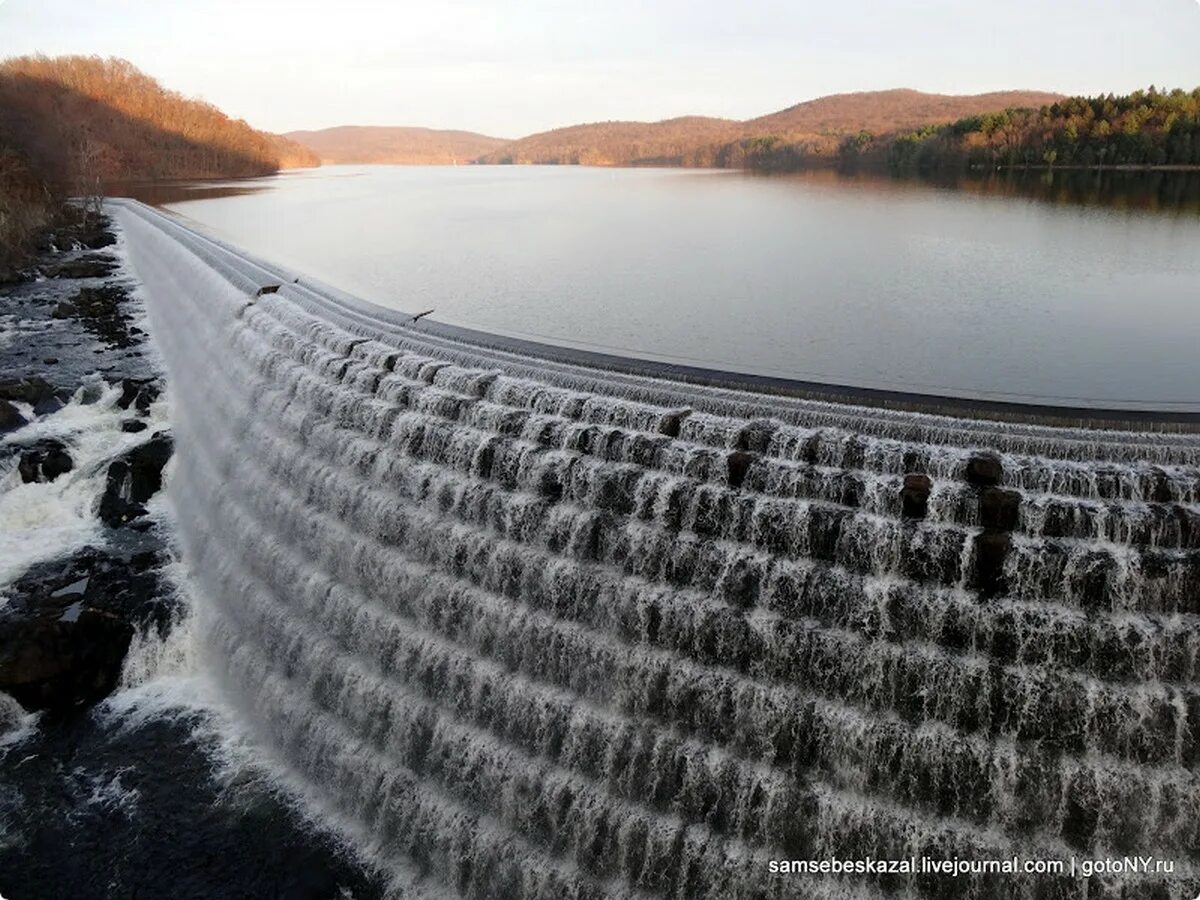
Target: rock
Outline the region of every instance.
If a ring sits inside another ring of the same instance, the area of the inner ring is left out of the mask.
[[[55,440],[45,440],[23,451],[18,466],[19,473],[24,483],[52,482],[61,475],[73,469],[73,460],[62,443]]]
[[[0,434],[6,433],[17,429],[25,425],[28,421],[12,403],[5,399],[0,399]]]
[[[162,487],[162,472],[172,453],[173,443],[169,435],[160,433],[130,451],[110,464],[107,476],[106,488],[100,502],[99,516],[109,527],[118,527],[144,515],[146,511],[145,504]]]
[[[78,278],[105,277],[111,274],[119,267],[114,257],[101,254],[86,254],[75,259],[45,264],[39,268],[44,277],[57,279],[64,278],[73,279]]]
[[[730,453],[727,458],[728,472],[728,483],[730,487],[739,488],[743,485],[747,473],[750,467],[757,457],[755,454],[741,450]]]
[[[147,423],[137,419],[126,419],[121,422],[121,431],[128,433],[138,433],[148,429]]]
[[[1152,485],[1149,494],[1149,499],[1157,503],[1166,503],[1173,502],[1174,498],[1170,483],[1170,478],[1163,469],[1156,467],[1151,472]]]
[[[103,342],[122,349],[129,348],[134,342],[134,336],[128,331],[133,320],[124,307],[129,297],[128,289],[118,284],[107,283],[96,286],[82,287],[70,301],[59,302],[50,315],[54,319],[76,319],[91,333]]]
[[[994,530],[984,530],[975,538],[975,585],[983,598],[989,598],[1002,594],[1005,588],[1004,563],[1011,544],[1011,536],[1009,532]]]
[[[997,455],[990,453],[980,453],[969,458],[966,466],[965,477],[969,484],[982,487],[998,485],[1003,478],[1003,470],[1001,460]]]
[[[0,400],[5,400],[30,404],[39,415],[38,407],[47,404],[58,404],[53,408],[60,408],[62,399],[57,389],[43,378],[36,376],[27,376],[22,378],[0,380]]]
[[[97,403],[104,397],[106,386],[102,380],[94,378],[86,378],[80,387],[77,394],[80,404],[85,405],[92,405]]]
[[[116,545],[107,550],[87,549],[65,559],[37,564],[4,590],[10,601],[0,618],[0,687],[27,709],[62,711],[104,698],[116,684],[132,636],[139,626],[162,629],[172,616],[168,595],[163,594],[157,570],[164,558],[159,544],[139,536],[128,542],[126,549]]]
[[[122,380],[122,393],[117,402],[118,407],[128,410],[131,406],[143,413],[147,412],[150,406],[159,396],[161,392],[161,386],[153,379],[137,379],[127,378]]]
[[[737,437],[736,449],[760,453],[768,450],[772,438],[778,426],[776,422],[769,419],[754,419],[742,428]]]
[[[100,224],[96,224],[79,230],[74,236],[79,245],[85,248],[95,250],[111,246],[116,243],[115,235]]]
[[[46,614],[0,622],[0,687],[28,710],[62,710],[81,703],[92,703],[108,695],[117,683],[123,661],[134,632],[133,627],[114,614],[84,606],[82,600],[76,600],[56,615]]]
[[[28,273],[14,267],[0,266],[0,286],[20,284],[32,280],[32,276]]]
[[[1016,491],[992,487],[982,489],[979,506],[980,522],[985,528],[1013,531],[1019,523],[1021,494]]]
[[[928,499],[932,486],[932,481],[928,475],[916,473],[910,473],[905,476],[900,494],[902,505],[902,514],[905,518],[922,519],[927,515]]]
[[[57,252],[58,248],[57,238],[53,231],[47,230],[39,234],[34,241],[34,249],[41,254]]]
[[[669,412],[664,416],[659,425],[659,432],[670,437],[678,437],[682,427],[683,420],[691,414],[691,409],[681,409]]]

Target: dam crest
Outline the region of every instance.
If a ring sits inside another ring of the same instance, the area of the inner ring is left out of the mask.
[[[913,412],[738,390],[533,356],[372,309],[343,293],[251,258],[139,203],[110,203],[147,296],[154,336],[167,365],[177,456],[168,486],[197,593],[207,665],[257,741],[402,897],[592,898],[1192,897],[1200,839],[1200,435],[1184,429],[1095,429]],[[779,874],[770,860],[1088,858],[1136,855],[1173,861],[1171,874],[1092,877]]]

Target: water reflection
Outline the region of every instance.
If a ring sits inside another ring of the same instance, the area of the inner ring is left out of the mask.
[[[117,197],[130,197],[151,205],[158,206],[187,201],[225,198],[250,195],[263,192],[271,189],[273,179],[254,178],[215,182],[196,181],[112,182],[105,184],[106,195]]]
[[[1034,200],[1054,205],[1093,207],[1130,212],[1200,216],[1200,171],[1065,170],[1019,170],[988,172],[945,172],[915,176],[894,176],[877,172],[816,169],[790,174],[746,173],[751,177],[843,189],[851,187],[887,194],[915,191],[944,190],[990,197]],[[105,186],[110,196],[128,196],[156,206],[190,201],[244,196],[277,189],[282,181],[293,177],[334,175],[332,167],[323,170],[287,172],[273,177],[207,181],[112,182]],[[336,175],[361,177],[365,172],[340,172]]]
[[[185,191],[167,206],[242,248],[389,308],[413,312],[434,308],[441,321],[534,340],[809,381],[1020,401],[1195,409],[1200,378],[1200,318],[1195,301],[1200,272],[1197,176],[1176,173],[1014,173],[921,179],[830,172],[759,176],[730,171],[516,166],[448,167],[363,166],[322,168],[265,179],[156,188]]]
[[[797,181],[809,186],[827,185],[834,188],[854,187],[886,194],[933,190],[945,190],[982,196],[1033,200],[1059,206],[1095,207],[1117,211],[1192,216],[1200,215],[1200,171],[1064,170],[1019,170],[988,172],[944,172],[924,175],[898,176],[866,171],[841,171],[824,169],[783,175],[755,173],[755,177]]]

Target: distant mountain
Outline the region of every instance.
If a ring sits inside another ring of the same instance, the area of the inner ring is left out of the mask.
[[[324,162],[338,164],[440,164],[467,163],[508,143],[506,139],[496,138],[470,132],[409,127],[341,126],[313,131],[292,131],[283,136],[310,149]]]
[[[759,140],[806,141],[804,145],[818,157],[827,149],[836,150],[841,137],[863,131],[883,133],[951,122],[964,116],[1024,107],[1038,107],[1061,99],[1061,95],[1043,92],[1014,91],[962,96],[930,94],[904,89],[844,94],[824,97],[744,122],[702,117],[685,117],[650,123],[618,121],[571,126],[528,136],[503,145],[481,156],[479,162],[548,164],[729,166],[744,165],[748,142]]]
[[[704,161],[692,159],[696,154],[704,152],[712,145],[736,139],[742,134],[743,125],[735,120],[690,116],[651,123],[620,121],[575,125],[536,134],[508,143],[481,157],[479,161],[487,163],[613,165],[632,164],[702,165]]]
[[[952,122],[963,117],[1013,108],[1039,108],[1064,98],[1061,94],[1032,91],[1010,91],[968,95],[928,94],[908,88],[832,95],[801,103],[784,110],[746,121],[744,125],[749,135],[840,134],[868,131],[878,134]]]

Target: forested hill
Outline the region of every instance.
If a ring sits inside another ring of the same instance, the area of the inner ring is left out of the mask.
[[[38,56],[15,58],[0,62],[0,146],[24,156],[29,167],[47,180],[68,183],[82,176],[112,179],[229,177],[267,174],[286,168],[320,164],[312,152],[282,137],[255,130],[244,121],[232,119],[213,106],[169,90],[125,60],[75,56],[51,58]]]
[[[1124,96],[1072,97],[1032,110],[1010,110],[997,114],[967,117],[945,126],[919,129],[878,140],[865,140],[850,153],[885,158],[892,169],[900,171],[957,168],[1044,166],[1048,167],[1145,166],[1200,167],[1200,89],[1163,92],[1153,87]]]
[[[870,128],[874,133],[892,132],[931,124],[951,122],[966,115],[1004,110],[1013,106],[1039,106],[1062,98],[1055,93],[1014,91],[976,95],[938,95],[903,89],[834,95],[807,102],[771,114],[744,121],[691,116],[651,123],[635,122],[609,122],[572,126],[532,135],[510,143],[480,158],[481,163],[564,163],[616,165],[740,166],[746,164],[746,156],[763,142],[805,147],[810,156],[822,154],[833,160],[844,137]]]
[[[467,163],[507,143],[505,139],[470,132],[408,127],[340,126],[321,130],[289,132],[284,136],[312,150],[323,162],[343,164],[444,164]]]
[[[691,116],[650,123],[630,121],[616,121],[575,125],[531,135],[505,145],[479,159],[482,163],[613,165],[711,165],[713,153],[720,145],[736,138],[742,132],[741,123],[725,119]]]
[[[1013,108],[1035,108],[1063,99],[1061,94],[1036,91],[1007,91],[968,95],[931,94],[908,89],[895,89],[832,95],[801,103],[784,110],[747,121],[746,128],[756,134],[771,134],[783,137],[793,134],[814,135],[866,131],[881,133],[951,122],[970,115]]]

